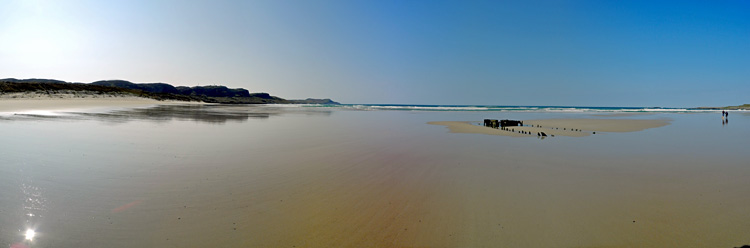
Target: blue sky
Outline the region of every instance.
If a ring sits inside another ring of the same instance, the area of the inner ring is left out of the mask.
[[[331,98],[346,103],[626,106],[714,106],[750,103],[750,1],[335,1],[322,0],[308,1],[80,1],[11,0],[0,2],[0,78],[50,78],[76,82],[88,82],[104,79],[123,79],[135,82],[162,82],[178,85],[220,84],[290,98]]]

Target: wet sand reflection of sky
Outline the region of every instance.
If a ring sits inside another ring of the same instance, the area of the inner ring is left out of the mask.
[[[134,120],[141,120],[161,122],[178,121],[190,121],[214,124],[221,124],[229,122],[244,122],[250,119],[265,119],[275,116],[286,114],[298,114],[322,116],[329,116],[333,111],[317,108],[288,108],[280,106],[258,105],[236,105],[200,104],[198,105],[192,104],[190,105],[157,105],[152,107],[123,109],[97,113],[73,112],[33,111],[22,112],[4,116],[0,116],[0,120],[43,120],[47,119],[60,120],[97,120],[115,123],[122,123]]]

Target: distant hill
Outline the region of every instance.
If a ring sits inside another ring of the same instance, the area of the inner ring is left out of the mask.
[[[201,96],[218,97],[252,97],[248,90],[240,88],[236,89],[231,89],[224,86],[216,86],[201,86],[189,87],[181,86],[176,88],[180,94],[187,95]]]
[[[11,78],[7,78],[5,79],[0,79],[0,81],[12,82],[21,83],[51,83],[64,84],[69,82],[67,82],[58,80],[46,79],[19,79]]]
[[[234,89],[219,85],[190,87],[182,86],[177,87],[164,83],[134,83],[123,80],[106,80],[93,82],[89,84],[79,83],[71,83],[58,80],[44,79],[19,79],[9,78],[0,80],[0,93],[9,92],[44,92],[49,94],[64,90],[83,91],[89,91],[101,93],[123,93],[160,100],[200,101],[210,103],[239,104],[340,104],[329,99],[314,99],[310,98],[303,100],[288,100],[265,93],[251,93],[247,90],[242,88]]]
[[[742,105],[735,106],[717,107],[699,107],[696,109],[713,110],[741,110],[739,109],[749,110],[750,108],[750,104],[744,104]]]
[[[294,104],[317,104],[336,105],[341,104],[330,99],[318,99],[308,98],[304,100],[287,100],[291,103]]]
[[[95,85],[104,86],[124,88],[132,89],[141,90],[154,93],[160,93],[177,94],[180,92],[173,86],[168,84],[162,83],[152,83],[136,84],[128,81],[120,80],[108,80],[104,81],[97,81],[90,84]]]

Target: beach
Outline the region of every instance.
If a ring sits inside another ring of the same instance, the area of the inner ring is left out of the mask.
[[[108,114],[88,115],[85,111],[54,117],[0,118],[0,127],[5,141],[0,146],[0,233],[2,245],[20,243],[35,247],[209,247],[736,247],[750,243],[746,233],[750,228],[750,185],[748,181],[750,156],[741,151],[748,145],[750,115],[733,114],[731,124],[723,126],[715,113],[653,113],[634,115],[599,113],[432,111],[366,111],[322,107],[251,105],[217,109],[199,104],[189,108],[166,108],[143,115],[141,110],[122,110]],[[532,136],[478,125],[485,118],[523,120]],[[23,230],[33,227],[38,234],[33,241],[24,240]],[[534,132],[542,129],[556,136],[540,140]],[[108,102],[93,105],[113,107],[120,103]],[[186,110],[204,113],[189,116]],[[21,111],[7,106],[5,112]]]
[[[44,94],[32,92],[27,92],[23,93],[10,93],[0,94],[0,112],[50,111],[55,111],[72,110],[79,111],[106,110],[113,108],[125,108],[140,107],[158,105],[181,104],[198,104],[195,102],[171,101],[162,101],[130,95],[120,94],[100,94],[84,92],[77,92],[50,94]]]

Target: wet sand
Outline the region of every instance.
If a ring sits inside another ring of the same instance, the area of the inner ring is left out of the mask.
[[[194,102],[170,101],[160,101],[152,99],[126,95],[122,95],[72,94],[48,94],[22,93],[0,94],[0,112],[16,112],[39,111],[58,111],[73,110],[80,111],[105,110],[115,108],[128,108],[158,105],[181,104],[199,104]]]
[[[742,124],[750,121],[745,115],[722,129],[699,128],[712,124],[699,115],[655,115],[654,120],[671,119],[670,125],[629,122],[639,128],[625,128],[603,122],[597,123],[607,135],[593,135],[584,139],[515,139],[486,135],[455,135],[446,133],[445,127],[424,124],[430,120],[477,119],[451,113],[425,113],[340,111],[329,115],[310,115],[295,111],[274,112],[273,108],[248,106],[247,112],[269,110],[268,117],[215,124],[199,120],[159,122],[142,119],[112,125],[95,119],[34,122],[30,120],[1,122],[5,142],[0,147],[0,245],[23,242],[23,229],[30,225],[40,233],[30,246],[53,247],[734,247],[750,243],[746,234],[750,227],[748,154],[736,152],[750,132]],[[535,123],[576,127],[578,117]],[[692,135],[675,135],[690,130]]]
[[[446,121],[428,122],[428,124],[446,126],[453,133],[470,133],[519,137],[537,136],[537,133],[543,132],[548,135],[576,137],[582,137],[604,132],[631,132],[640,131],[651,128],[656,128],[668,125],[670,120],[658,119],[651,120],[633,119],[582,119],[560,119],[530,120],[524,121],[524,126],[513,126],[502,129],[497,129],[485,127],[476,122],[464,121]]]

